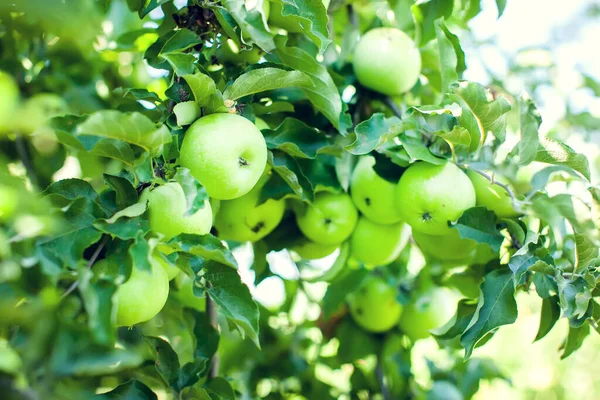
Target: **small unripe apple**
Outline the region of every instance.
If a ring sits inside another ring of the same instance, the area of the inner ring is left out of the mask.
[[[0,221],[8,219],[12,216],[17,209],[19,205],[19,195],[18,191],[14,188],[10,186],[0,184]]]
[[[223,200],[228,200],[240,197],[249,192],[258,181],[265,168],[267,160],[267,149],[265,140],[261,133],[252,122],[238,115],[233,114],[217,113],[200,118],[190,126],[186,133],[181,146],[180,155],[181,165],[189,169],[194,177],[204,185],[210,197]]]
[[[384,332],[390,329],[397,324],[403,312],[403,306],[396,300],[397,292],[396,288],[390,285],[379,277],[371,276],[365,279],[365,280],[357,291],[349,295],[348,301],[350,314],[357,324],[364,329],[371,332]]]
[[[309,239],[314,242],[326,245],[338,245],[347,239],[352,233],[356,225],[358,218],[358,212],[353,203],[349,195],[344,193],[338,194],[326,192],[320,192],[315,197],[313,204],[308,206],[296,214],[296,221],[301,232]]]
[[[293,246],[290,250],[294,251],[299,256],[303,259],[308,260],[314,260],[323,258],[335,252],[335,250],[340,246],[336,244],[332,245],[326,245],[314,242],[307,239],[300,243]]]
[[[409,236],[404,223],[398,223],[390,225],[384,225],[375,223],[364,217],[360,217],[350,240],[352,257],[363,263],[368,267],[372,267],[386,265],[395,260],[408,242]]]
[[[367,32],[360,40],[356,46],[354,53],[353,66],[358,81],[364,86],[380,93],[391,96],[403,94],[412,88],[419,79],[421,68],[421,59],[419,50],[414,42],[407,34],[396,28],[376,28]]]
[[[443,287],[432,287],[416,295],[413,301],[406,306],[399,323],[400,329],[414,341],[425,338],[430,336],[430,331],[443,325],[451,319],[456,311],[458,296],[450,289]]]
[[[461,238],[457,229],[451,229],[450,232],[444,235],[429,235],[418,231],[414,231],[412,236],[423,253],[435,259],[443,261],[447,261],[468,260],[474,257],[477,244],[475,241]]]

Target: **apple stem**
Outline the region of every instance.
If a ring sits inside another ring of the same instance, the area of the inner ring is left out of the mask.
[[[240,156],[239,158],[239,162],[240,166],[248,166],[250,165],[246,159]]]

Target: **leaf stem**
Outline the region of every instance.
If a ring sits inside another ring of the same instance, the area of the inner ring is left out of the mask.
[[[106,244],[108,240],[109,236],[108,235],[104,235],[101,241],[89,260],[86,266],[87,269],[91,268],[93,264],[94,264],[100,253]],[[80,281],[76,280],[61,296],[61,300],[66,297],[74,291],[78,286]]]
[[[217,314],[216,307],[214,302],[209,295],[206,295],[206,311],[211,325],[216,329],[218,328],[217,321]],[[219,364],[219,356],[217,351],[212,358],[211,363],[208,374],[208,378],[214,378],[218,376]]]

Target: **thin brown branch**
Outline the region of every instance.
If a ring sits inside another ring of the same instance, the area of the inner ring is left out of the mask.
[[[105,234],[104,236],[96,249],[89,260],[86,266],[87,269],[91,268],[97,259],[100,253],[106,244],[108,240],[109,236]],[[70,294],[77,288],[79,284],[79,280],[77,280],[65,291],[61,297],[61,299],[65,298]]]

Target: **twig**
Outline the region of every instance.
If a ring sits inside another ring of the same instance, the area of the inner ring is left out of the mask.
[[[489,175],[482,171],[466,166],[465,167],[475,172],[484,177],[493,184],[494,184],[503,188],[508,194],[511,198],[514,203],[518,202],[517,201],[516,197],[510,188],[506,185],[502,183],[495,180],[494,177]]]
[[[384,400],[392,400],[392,396],[390,391],[385,382],[381,355],[379,354],[377,358],[377,363],[375,373],[376,373],[376,377],[380,387],[381,393],[383,397]]]
[[[29,157],[28,151],[26,147],[25,141],[22,135],[17,135],[15,142],[17,152],[26,170],[28,176],[33,186],[38,186],[38,180],[32,163]]]
[[[389,96],[385,96],[383,99],[384,104],[392,111],[397,118],[402,119],[402,113],[398,106],[394,102]]]
[[[217,323],[217,314],[215,304],[213,300],[207,294],[206,299],[206,311],[211,325],[216,329],[218,328]],[[210,369],[208,374],[209,378],[214,378],[218,376],[219,364],[219,357],[218,353],[215,353],[211,361]]]
[[[94,264],[100,253],[106,244],[108,240],[109,236],[105,235],[92,255],[88,262],[86,266],[87,269],[91,268],[93,264]],[[61,297],[61,300],[66,297],[74,291],[78,286],[80,281],[77,280],[65,291]]]

